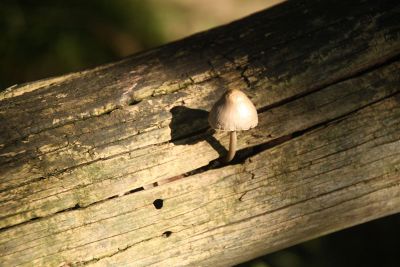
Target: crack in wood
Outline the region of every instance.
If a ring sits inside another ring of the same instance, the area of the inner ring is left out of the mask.
[[[144,242],[147,242],[158,237],[152,237],[143,240],[139,242],[137,242],[133,244],[129,244],[122,248],[118,248],[118,250],[99,257],[96,257],[90,260],[77,262],[69,263],[68,264],[72,267],[85,266],[99,261],[106,258],[110,258],[125,251],[126,251],[134,246]]]
[[[345,82],[350,80],[355,79],[376,70],[392,64],[400,60],[400,53],[390,57],[385,59],[384,57],[381,61],[374,64],[358,70],[355,72],[335,80],[328,83],[323,84],[315,88],[311,88],[311,89],[304,92],[282,100],[278,102],[257,109],[258,113],[262,113],[276,107],[281,106],[288,103],[312,94],[322,90],[333,85]]]
[[[291,134],[274,139],[271,140],[258,145],[238,150],[234,160],[227,164],[223,160],[224,156],[211,161],[206,165],[180,175],[179,176],[183,178],[198,174],[203,173],[210,170],[215,169],[221,168],[228,165],[237,164],[243,164],[244,162],[249,160],[256,155],[280,145],[294,138],[300,137],[303,135],[318,129],[326,127],[331,124],[337,123],[354,114],[365,108],[373,105],[377,103],[393,97],[400,94],[400,90],[375,101],[373,101],[352,111],[332,119],[326,120],[319,123],[308,128],[294,132]],[[162,184],[166,184],[170,181],[175,181],[174,177],[161,180]],[[338,153],[342,151],[337,151],[334,153]],[[329,154],[324,157],[330,156]],[[344,150],[343,151],[347,150],[348,148]]]

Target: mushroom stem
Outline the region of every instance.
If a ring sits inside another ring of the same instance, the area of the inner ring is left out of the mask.
[[[230,134],[230,141],[229,150],[225,161],[228,162],[229,162],[234,158],[236,151],[237,138],[236,131],[231,131]]]

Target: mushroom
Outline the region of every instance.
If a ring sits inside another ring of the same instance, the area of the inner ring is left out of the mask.
[[[241,91],[236,89],[232,89],[227,91],[214,105],[210,111],[208,120],[211,127],[214,129],[225,131],[230,131],[230,140],[229,151],[225,161],[228,162],[232,160],[236,152],[236,144],[237,140],[236,131],[248,130],[257,126],[258,122],[257,110],[249,98]]]

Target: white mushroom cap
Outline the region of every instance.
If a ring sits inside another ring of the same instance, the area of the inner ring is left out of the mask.
[[[250,100],[244,93],[239,90],[234,89],[228,91],[215,103],[210,112],[208,120],[212,128],[221,130],[226,131],[234,131],[247,130],[254,127],[258,125],[258,120],[257,111],[254,105]]]

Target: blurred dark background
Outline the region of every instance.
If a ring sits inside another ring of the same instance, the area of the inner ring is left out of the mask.
[[[238,0],[165,0],[63,0],[0,0],[0,27],[1,31],[0,44],[0,90],[17,83],[21,83],[89,68],[100,64],[107,63],[146,49],[181,38],[195,32],[207,29],[239,18],[283,0],[252,0],[248,1]],[[212,5],[213,12],[209,12]]]
[[[396,214],[350,228],[297,245],[262,257],[243,264],[237,265],[237,267],[400,267],[400,214]]]
[[[204,0],[200,1],[190,0],[66,0],[62,1],[50,0],[1,0],[0,5],[0,27],[1,31],[0,44],[0,91],[11,85],[89,68],[101,64],[114,61],[137,52],[234,20],[277,3],[282,0]],[[396,267],[400,266],[400,215],[395,215],[348,229],[270,254],[238,266],[265,267],[283,267],[346,266]]]

